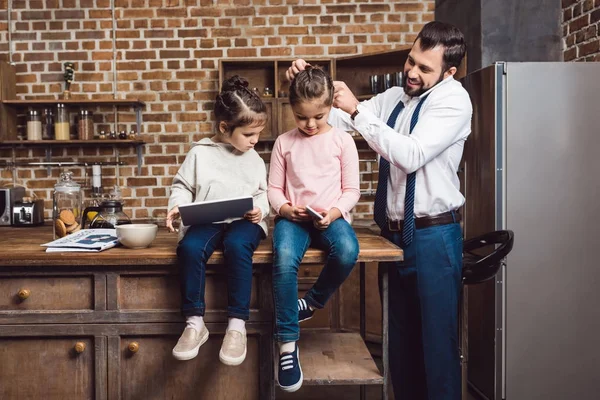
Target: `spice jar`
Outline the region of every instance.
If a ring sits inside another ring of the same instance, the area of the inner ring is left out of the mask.
[[[55,140],[70,140],[70,125],[68,112],[64,104],[57,104],[57,109],[55,123]]]
[[[73,180],[73,174],[69,171],[60,173],[60,177],[54,188],[53,199],[53,219],[54,239],[60,238],[72,233],[76,232],[81,229],[81,215],[82,199],[81,188],[79,184]]]
[[[127,139],[127,134],[125,130],[121,130],[119,134],[119,139],[123,140]]]
[[[269,98],[273,97],[273,93],[271,89],[269,87],[265,87],[263,93],[263,97]]]
[[[83,109],[79,111],[78,130],[79,140],[89,140],[93,139],[94,135],[93,112],[88,110]]]
[[[27,140],[35,141],[42,140],[42,124],[40,112],[37,110],[30,110],[27,114]]]
[[[55,135],[54,130],[54,115],[52,109],[48,108],[44,110],[43,122],[42,127],[42,140],[53,140]]]

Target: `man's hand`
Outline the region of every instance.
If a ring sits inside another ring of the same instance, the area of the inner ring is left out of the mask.
[[[287,69],[286,74],[287,79],[291,82],[294,78],[300,71],[304,70],[307,65],[311,65],[304,60],[302,59],[298,59],[292,62],[292,66]]]
[[[356,98],[352,92],[343,81],[334,81],[334,95],[333,106],[340,109],[348,114],[352,114],[357,108],[359,102]]]
[[[178,218],[179,218],[180,215],[178,206],[174,206],[168,213],[166,217],[166,226],[169,230],[172,233],[177,231],[173,226],[173,221]]]
[[[253,223],[258,224],[262,219],[262,212],[259,208],[255,208],[252,210],[247,212],[244,216],[245,219]]]
[[[283,217],[291,221],[298,222],[307,221],[313,218],[309,215],[304,206],[292,206],[288,204],[284,204],[280,209],[279,214]]]

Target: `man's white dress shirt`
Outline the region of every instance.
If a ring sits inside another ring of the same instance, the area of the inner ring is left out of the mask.
[[[416,184],[414,212],[416,217],[432,216],[457,209],[463,205],[465,200],[460,191],[460,186],[457,174],[464,147],[464,143],[471,131],[472,105],[468,94],[461,84],[452,77],[448,77],[420,96],[412,98],[405,93],[402,87],[393,87],[369,100],[361,102],[358,107],[359,113],[353,122],[344,111],[333,108],[329,118],[329,124],[348,130],[355,130],[363,136],[371,148],[390,162],[390,175],[388,180],[387,201],[387,217],[392,220],[402,220],[404,215],[404,201],[407,174],[416,171]],[[429,94],[422,106],[417,125],[409,136],[411,117],[420,99]],[[394,129],[387,126],[387,120],[399,101],[403,102],[405,107],[397,118]]]

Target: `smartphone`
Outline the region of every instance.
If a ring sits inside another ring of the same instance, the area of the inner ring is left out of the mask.
[[[309,206],[306,206],[306,209],[309,214],[313,217],[319,220],[321,220],[323,217],[323,215],[322,215],[315,210]]]

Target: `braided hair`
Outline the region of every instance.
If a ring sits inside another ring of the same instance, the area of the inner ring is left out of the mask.
[[[248,82],[245,78],[235,75],[223,82],[220,93],[216,97],[214,110],[217,126],[222,122],[226,123],[228,133],[231,133],[237,127],[249,125],[264,125],[267,120],[267,109],[258,94],[248,88]]]
[[[297,73],[290,85],[289,97],[291,106],[307,100],[319,99],[326,95],[324,104],[330,107],[333,103],[334,88],[332,79],[330,75],[320,67],[307,65],[304,70]]]

